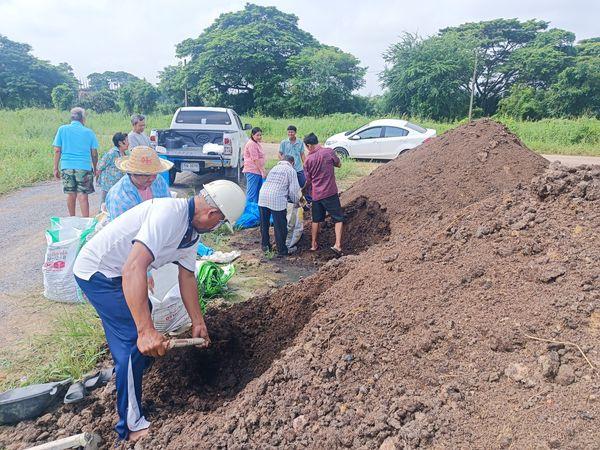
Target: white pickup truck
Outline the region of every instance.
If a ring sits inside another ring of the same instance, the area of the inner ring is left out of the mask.
[[[217,173],[243,186],[245,178],[242,173],[243,161],[243,149],[249,138],[244,131],[252,128],[250,124],[243,125],[239,116],[234,110],[227,108],[201,107],[182,107],[175,112],[169,129],[163,130],[152,130],[150,137],[152,141],[156,143],[156,150],[162,157],[172,161],[174,165],[169,174],[169,185],[173,184],[178,172],[190,171],[198,174]]]

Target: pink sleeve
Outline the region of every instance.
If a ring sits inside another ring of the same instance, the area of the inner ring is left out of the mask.
[[[341,161],[340,160],[336,153],[335,153],[333,149],[330,149],[330,151],[333,163],[336,165],[340,164]]]
[[[256,160],[260,158],[259,149],[257,143],[256,143],[252,141],[250,142],[249,151],[249,155],[252,160]]]

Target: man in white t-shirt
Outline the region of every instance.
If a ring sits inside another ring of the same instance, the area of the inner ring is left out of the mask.
[[[224,222],[235,223],[244,210],[245,194],[236,184],[225,180],[218,180],[206,185],[200,194],[189,199],[158,198],[144,202],[125,212],[107,225],[83,247],[76,260],[74,270],[76,281],[98,313],[103,325],[115,366],[119,421],[115,428],[121,439],[137,440],[148,433],[149,423],[142,412],[141,399],[142,375],[150,357],[164,356],[168,348],[168,340],[154,328],[151,317],[147,286],[148,269],[157,269],[172,262],[179,266],[179,285],[183,301],[192,323],[192,337],[202,337],[210,344],[208,332],[201,313],[195,276],[196,248],[199,234],[209,232]]]

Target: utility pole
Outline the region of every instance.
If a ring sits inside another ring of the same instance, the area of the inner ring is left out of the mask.
[[[184,96],[184,106],[187,107],[188,105],[188,101],[187,82],[187,73],[185,73],[185,77]],[[184,73],[186,70],[186,58],[184,58]]]
[[[471,82],[471,89],[470,100],[468,117],[468,121],[471,122],[472,118],[472,113],[474,97],[475,84],[476,80],[477,65],[478,53],[477,49],[475,49],[475,54],[474,63],[473,74]]]

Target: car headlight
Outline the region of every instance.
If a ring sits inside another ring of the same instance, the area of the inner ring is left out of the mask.
[[[327,146],[335,144],[336,141],[334,140],[328,140],[325,142],[325,146],[326,144]]]

